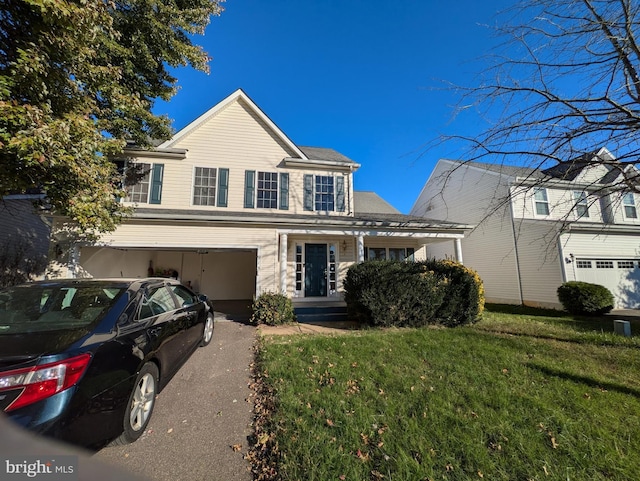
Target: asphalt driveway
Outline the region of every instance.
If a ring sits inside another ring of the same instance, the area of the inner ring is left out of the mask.
[[[253,345],[256,332],[254,327],[240,322],[223,321],[216,322],[213,340],[209,346],[197,350],[166,387],[158,397],[148,429],[138,441],[126,446],[105,448],[95,455],[97,459],[115,465],[152,480],[165,480],[248,481],[252,479],[248,463],[244,458],[248,448],[247,437],[251,432],[253,400],[250,388],[250,364],[253,359]]]

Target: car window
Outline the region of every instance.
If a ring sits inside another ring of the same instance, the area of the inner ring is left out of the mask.
[[[192,305],[198,302],[197,296],[186,288],[180,285],[173,285],[169,287],[177,297],[180,304],[184,307]]]
[[[98,321],[115,304],[116,300],[123,289],[93,284],[89,285],[67,286],[43,285],[34,284],[25,286],[17,286],[0,291],[0,330],[4,332],[27,332],[44,331],[85,327]]]
[[[139,315],[140,320],[167,312],[175,310],[177,307],[170,292],[166,287],[162,286],[160,287],[150,289],[145,295],[143,299]]]

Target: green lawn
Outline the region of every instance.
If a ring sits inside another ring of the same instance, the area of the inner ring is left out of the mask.
[[[264,339],[260,345],[256,371],[262,375],[263,393],[258,411],[265,415],[257,421],[256,445],[251,456],[272,464],[282,480],[458,480],[477,479],[500,480],[640,480],[640,338],[624,338],[605,332],[611,322],[580,321],[553,311],[515,310],[489,305],[482,321],[471,327],[451,329],[435,328],[357,332],[341,336],[305,336]],[[265,465],[255,467],[260,479],[272,479]]]

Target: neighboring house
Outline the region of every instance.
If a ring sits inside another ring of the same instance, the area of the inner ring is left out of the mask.
[[[42,194],[16,194],[0,198],[0,284],[11,284],[42,275],[47,264],[49,245],[50,225],[48,220],[41,215],[41,211],[35,206],[36,202],[42,199]]]
[[[138,184],[127,186],[128,196],[124,202],[135,207],[134,215],[93,245],[69,243],[68,276],[110,276],[137,277],[159,272],[167,274],[177,271],[180,279],[216,300],[250,299],[265,291],[283,292],[300,302],[341,300],[342,283],[348,267],[367,258],[426,258],[432,246],[442,242],[459,246],[468,226],[402,215],[374,193],[354,191],[354,173],[361,165],[331,149],[299,146],[292,142],[242,90],[237,90],[176,134],[173,138],[151,150],[129,149],[127,153],[133,160],[118,161],[124,170],[135,164],[147,174]],[[55,231],[66,222],[64,218],[55,218]],[[65,242],[54,233],[54,242]]]
[[[552,168],[543,170],[470,162],[439,160],[412,209],[411,214],[442,220],[452,219],[478,226],[462,241],[465,265],[477,270],[484,282],[487,300],[491,302],[560,307],[556,292],[559,285],[566,281],[577,280],[604,285],[614,293],[617,308],[640,308],[640,223],[638,194],[621,190],[620,180],[625,169],[635,169],[620,163],[604,148],[586,159],[597,157],[602,161],[597,165],[582,158],[559,164]],[[443,258],[453,253],[451,246],[445,244],[431,247],[429,252]]]

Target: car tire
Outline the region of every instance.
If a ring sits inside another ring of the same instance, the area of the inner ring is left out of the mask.
[[[123,433],[112,444],[119,445],[123,445],[131,443],[137,440],[144,432],[150,420],[158,390],[159,372],[157,366],[151,362],[147,362],[141,369],[136,379],[133,390],[129,398],[126,411],[123,420]]]
[[[200,346],[207,346],[211,341],[213,337],[214,327],[214,317],[213,312],[208,312],[205,322],[203,336],[201,341]]]

